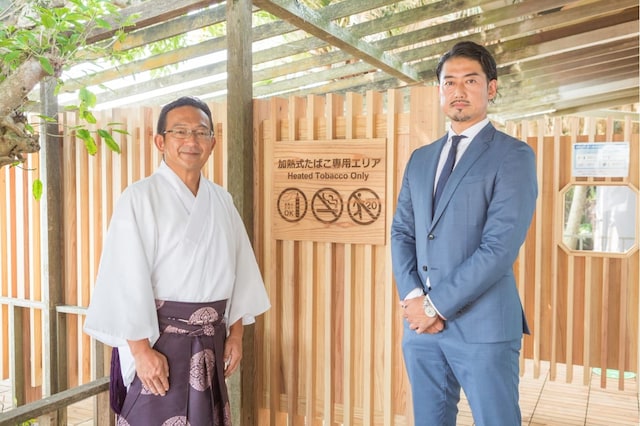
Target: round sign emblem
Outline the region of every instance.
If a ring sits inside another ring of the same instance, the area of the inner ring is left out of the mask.
[[[289,222],[299,222],[306,214],[308,206],[306,197],[303,192],[296,188],[288,188],[283,190],[279,196],[277,202],[277,206],[278,212],[283,219]]]
[[[357,223],[363,225],[367,225],[376,221],[380,216],[382,207],[382,203],[378,195],[373,190],[366,188],[361,188],[354,191],[350,196],[348,202],[348,213],[352,220]]]
[[[312,199],[311,206],[314,216],[318,221],[329,224],[338,220],[342,213],[343,209],[343,201],[340,195],[336,190],[329,188],[322,188],[315,193]]]

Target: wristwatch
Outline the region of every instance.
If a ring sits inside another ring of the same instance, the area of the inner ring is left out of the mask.
[[[437,314],[437,312],[434,307],[431,303],[429,298],[425,295],[423,303],[424,311],[427,317],[434,318]]]

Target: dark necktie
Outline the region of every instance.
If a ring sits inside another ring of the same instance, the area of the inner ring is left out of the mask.
[[[439,179],[437,183],[436,190],[433,199],[433,211],[434,213],[439,199],[442,193],[447,181],[453,169],[455,162],[457,150],[458,145],[461,139],[467,137],[463,135],[453,135],[452,138],[452,143],[445,163],[440,175]]]

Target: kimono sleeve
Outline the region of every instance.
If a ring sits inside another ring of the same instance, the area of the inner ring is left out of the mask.
[[[150,212],[145,211],[144,204],[135,200],[132,191],[125,191],[119,200],[107,232],[95,285],[87,313],[84,329],[86,333],[110,346],[125,346],[128,340],[139,340],[145,338],[155,341],[159,334],[154,294],[151,282],[151,272],[153,249],[153,227]]]

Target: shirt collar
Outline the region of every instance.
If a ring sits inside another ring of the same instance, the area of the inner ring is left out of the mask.
[[[466,129],[460,134],[465,136],[469,142],[490,122],[489,118],[486,118]],[[448,139],[451,139],[452,136],[456,134],[449,125],[448,135]]]

